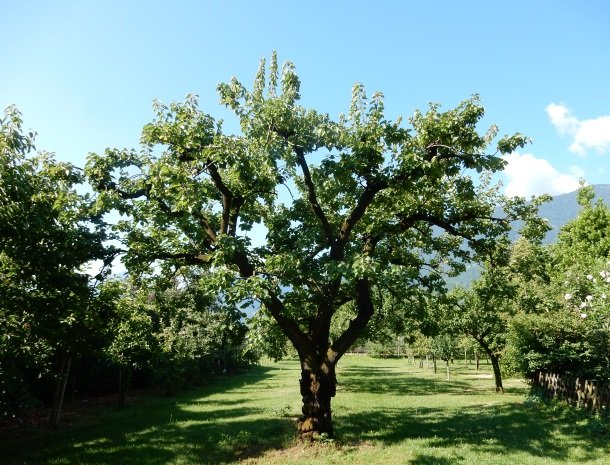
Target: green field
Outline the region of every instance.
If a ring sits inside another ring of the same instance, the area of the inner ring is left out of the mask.
[[[546,405],[527,398],[527,386],[518,380],[506,380],[506,394],[496,394],[488,367],[476,372],[472,365],[456,362],[452,367],[452,379],[448,381],[442,368],[437,374],[403,360],[345,356],[338,366],[338,392],[333,405],[337,439],[313,444],[296,444],[294,437],[294,421],[300,409],[298,362],[266,363],[242,375],[226,378],[204,388],[185,392],[174,398],[139,396],[122,411],[108,406],[74,410],[68,409],[58,432],[50,432],[34,428],[5,431],[0,439],[0,464],[136,464],[140,465],[225,463],[270,464],[489,464],[493,465],[546,464],[610,464],[610,440],[603,423],[557,404]]]

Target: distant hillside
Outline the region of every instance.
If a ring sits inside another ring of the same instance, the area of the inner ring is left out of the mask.
[[[547,243],[553,243],[557,238],[558,233],[561,227],[578,215],[580,208],[576,199],[578,190],[570,193],[555,196],[552,201],[544,205],[540,209],[540,216],[547,219],[553,228],[547,235],[544,242]],[[596,196],[594,202],[601,198],[607,205],[610,205],[610,184],[594,185]]]
[[[540,216],[547,219],[552,228],[547,234],[543,242],[547,244],[554,243],[562,226],[578,216],[579,211],[581,207],[577,203],[577,191],[565,194],[554,196],[552,201],[541,206],[539,212]],[[466,271],[457,277],[448,280],[450,286],[459,284],[468,288],[469,283],[478,277],[481,270],[479,264],[468,264]],[[594,202],[601,198],[608,205],[610,205],[610,184],[593,185],[596,195]],[[518,236],[518,223],[512,235],[512,239],[516,240]]]

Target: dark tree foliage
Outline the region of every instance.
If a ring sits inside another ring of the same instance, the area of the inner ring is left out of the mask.
[[[21,115],[14,107],[8,107],[0,121],[0,390],[3,394],[0,409],[0,415],[10,415],[18,408],[27,404],[36,393],[33,388],[52,381],[56,382],[54,412],[59,411],[71,362],[73,356],[86,352],[92,336],[100,322],[90,310],[92,291],[89,276],[81,270],[84,265],[93,260],[110,260],[109,253],[102,244],[106,237],[103,223],[89,215],[87,198],[78,194],[75,187],[85,180],[82,171],[69,164],[55,161],[51,153],[34,153],[34,133],[23,133]],[[51,418],[52,425],[56,424],[56,418]]]

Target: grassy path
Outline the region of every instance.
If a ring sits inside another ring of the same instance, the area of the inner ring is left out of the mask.
[[[140,398],[124,410],[94,409],[86,414],[67,418],[59,431],[53,433],[37,430],[21,431],[19,437],[0,438],[0,464],[135,464],[140,465],[242,463],[253,464],[397,464],[428,465],[471,464],[512,465],[573,464],[610,465],[610,438],[599,433],[596,422],[563,408],[524,404],[527,389],[519,380],[507,380],[505,394],[495,394],[489,372],[476,373],[471,366],[455,363],[451,381],[445,380],[444,373],[435,374],[402,360],[383,360],[357,356],[346,356],[338,368],[339,389],[333,405],[337,441],[314,445],[300,445],[294,443],[294,421],[301,407],[298,392],[299,365],[293,361],[264,365],[240,376],[225,379],[205,388],[183,393],[175,398]]]

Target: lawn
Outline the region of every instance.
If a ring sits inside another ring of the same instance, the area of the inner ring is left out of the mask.
[[[371,358],[363,356],[345,356],[338,368],[338,392],[333,404],[337,439],[312,445],[295,443],[294,422],[300,408],[298,385],[299,371],[297,361],[268,362],[242,375],[224,378],[211,385],[170,398],[140,395],[123,410],[107,407],[95,407],[67,415],[58,431],[50,432],[32,427],[4,433],[0,440],[0,461],[3,465],[22,464],[136,464],[140,465],[241,463],[252,464],[440,464],[540,465],[545,464],[610,464],[610,440],[603,423],[556,404],[545,405],[527,397],[527,387],[519,380],[507,380],[505,394],[495,394],[488,366],[477,372],[472,365],[456,362],[452,367],[452,379],[448,381],[442,368],[437,375],[405,360]]]

